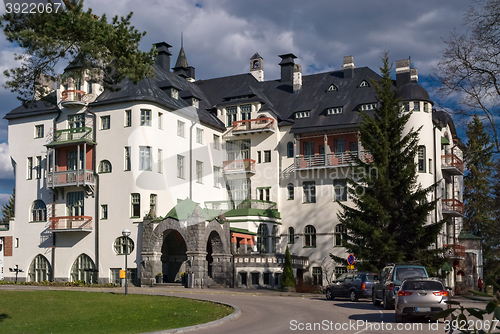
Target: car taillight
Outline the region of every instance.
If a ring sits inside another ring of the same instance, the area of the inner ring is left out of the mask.
[[[408,296],[412,294],[412,292],[404,291],[399,291],[398,294],[398,296]]]
[[[448,296],[448,291],[444,290],[441,291],[432,293],[435,295],[438,296]]]
[[[395,286],[394,287],[394,283],[390,283],[388,287],[389,290],[392,291],[393,291]]]
[[[366,286],[365,282],[363,282],[361,286],[361,290],[365,290]]]

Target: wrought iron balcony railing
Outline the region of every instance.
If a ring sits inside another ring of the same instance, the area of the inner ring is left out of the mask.
[[[465,212],[463,203],[456,199],[442,199],[442,203],[443,213],[446,213],[464,215]]]
[[[295,157],[295,168],[298,170],[303,169],[320,168],[341,166],[345,166],[350,164],[355,161],[354,157],[356,156],[360,158],[363,162],[369,162],[373,161],[373,156],[369,152],[365,151],[352,151],[350,152],[335,153],[323,154],[318,154],[306,156],[307,155],[300,155]]]
[[[442,160],[441,165],[443,170],[450,172],[454,174],[463,174],[464,170],[464,164],[462,160],[455,155],[453,154],[449,154],[451,155],[442,155]]]
[[[94,177],[94,172],[91,170],[67,170],[69,171],[49,172],[47,174],[47,185],[50,187],[56,187],[80,185],[94,185],[95,182]]]

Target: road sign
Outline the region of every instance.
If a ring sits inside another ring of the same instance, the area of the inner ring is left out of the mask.
[[[353,265],[349,265],[348,264],[347,269],[351,270],[355,269],[355,266]]]
[[[355,258],[353,254],[349,254],[347,258],[347,262],[349,265],[353,265],[355,261]]]
[[[122,279],[126,278],[125,275],[125,270],[120,270],[120,278]]]

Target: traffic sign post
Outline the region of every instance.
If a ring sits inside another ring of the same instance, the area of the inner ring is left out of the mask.
[[[353,254],[349,254],[347,258],[348,267],[346,268],[349,270],[354,270],[355,268],[354,266],[355,258]]]

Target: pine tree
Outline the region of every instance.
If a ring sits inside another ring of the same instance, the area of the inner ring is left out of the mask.
[[[2,220],[5,224],[5,222],[9,223],[10,218],[14,217],[15,211],[14,212],[15,204],[15,187],[11,196],[6,204],[3,204],[2,209]]]
[[[436,240],[444,222],[428,222],[429,213],[435,209],[437,200],[429,201],[428,197],[435,187],[422,188],[417,182],[417,171],[416,156],[418,148],[419,130],[404,131],[412,113],[402,110],[390,73],[392,67],[385,52],[381,69],[382,79],[378,82],[372,82],[376,87],[378,106],[372,116],[361,112],[360,140],[364,149],[371,153],[373,158],[370,163],[355,158],[357,177],[348,179],[348,193],[354,205],[346,205],[340,202],[341,209],[338,215],[339,220],[348,230],[347,238],[342,242],[348,252],[353,253],[358,262],[357,266],[360,270],[377,270],[392,262],[425,261],[429,264],[438,259],[438,251],[428,249]],[[336,262],[345,262],[341,258],[331,255]]]
[[[281,284],[283,288],[288,287],[295,287],[295,279],[293,275],[293,271],[292,267],[291,256],[288,246],[287,246],[285,254],[285,261],[283,271],[283,279]]]

